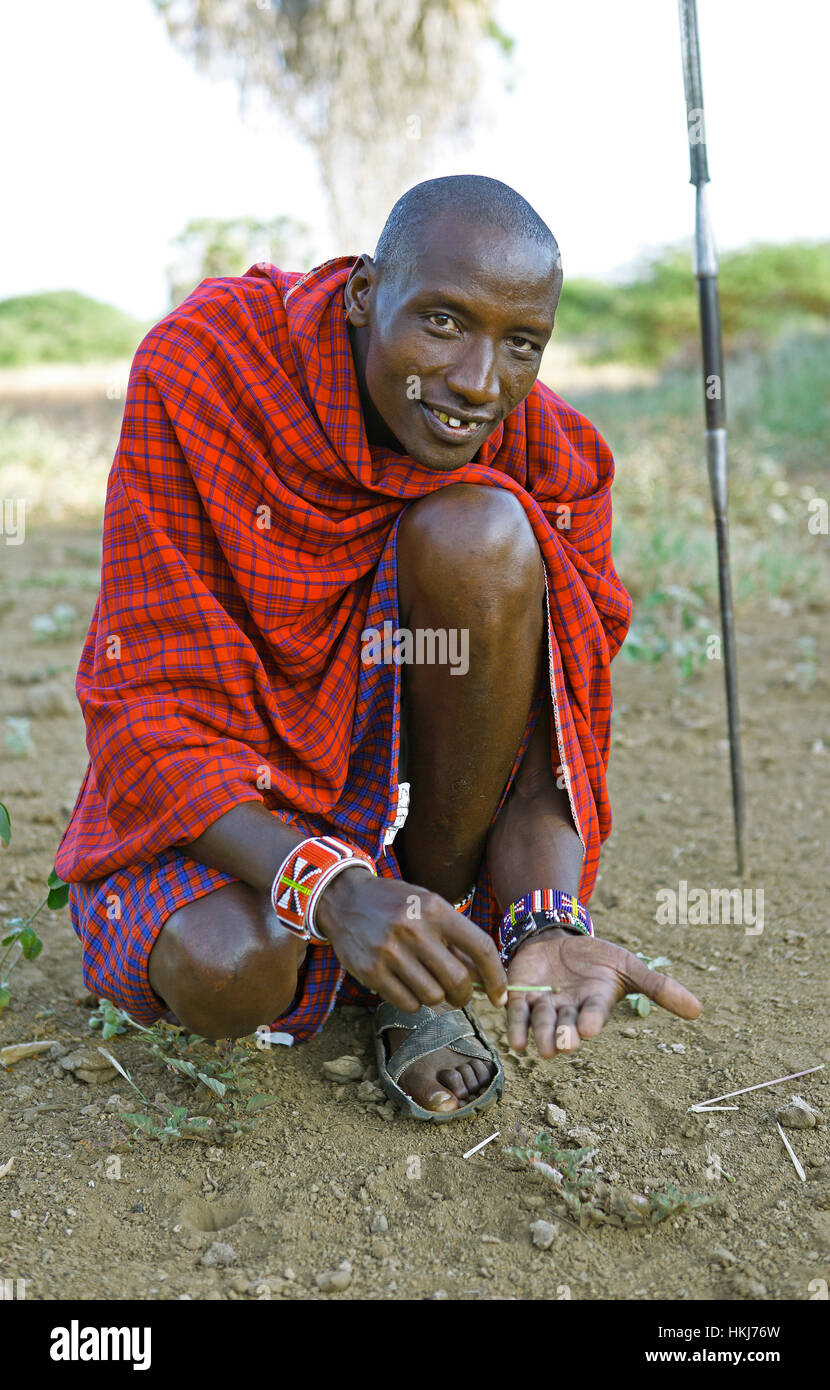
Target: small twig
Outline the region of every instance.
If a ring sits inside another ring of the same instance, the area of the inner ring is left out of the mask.
[[[506,990],[521,992],[556,992],[553,986],[521,985],[508,985]],[[479,982],[473,982],[474,988],[485,989],[485,986]]]
[[[689,1107],[689,1111],[699,1111],[718,1101],[730,1098],[759,1089],[772,1086],[804,1076],[825,1068],[825,1064],[820,1064],[803,1071],[778,1078],[774,1080],[760,1083],[698,1103]]]
[[[496,1131],[488,1137],[478,1143],[461,1156],[466,1159],[473,1155],[482,1149],[494,1139],[499,1136],[500,1131]]]
[[[776,1121],[777,1127],[788,1153],[791,1158],[799,1177],[802,1181],[806,1181],[806,1174],[779,1122]]]

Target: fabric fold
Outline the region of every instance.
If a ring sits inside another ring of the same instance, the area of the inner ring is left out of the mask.
[[[367,442],[343,305],[343,288],[353,261],[341,257],[301,276],[259,263],[241,277],[207,281],[144,338],[133,364],[119,445],[107,485],[101,588],[79,664],[76,691],[85,719],[90,765],[56,859],[57,871],[70,883],[98,878],[194,837],[233,805],[252,798],[347,829],[363,848],[377,856],[394,812],[399,671],[360,663],[360,632],[396,614],[396,595],[377,582],[398,518],[408,503],[443,486],[465,482],[505,488],[515,494],[528,516],[545,562],[550,600],[552,675],[561,738],[551,757],[567,767],[570,795],[586,849],[580,896],[591,897],[601,844],[612,828],[606,785],[612,703],[609,666],[628,632],[632,604],[615,571],[610,548],[613,459],[600,434],[580,415],[540,382],[464,467],[445,474]],[[488,925],[495,908],[485,893],[475,917]]]

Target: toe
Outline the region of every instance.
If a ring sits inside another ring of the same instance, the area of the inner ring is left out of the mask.
[[[471,1064],[466,1064],[459,1069],[467,1090],[470,1095],[476,1095],[480,1088],[480,1080]]]
[[[442,1113],[449,1112],[458,1108],[458,1101],[454,1095],[442,1085],[437,1085],[424,1096],[421,1102],[426,1109]]]
[[[445,1069],[438,1073],[438,1080],[444,1085],[462,1102],[466,1102],[470,1097],[463,1077],[459,1069]]]
[[[489,1085],[493,1075],[493,1068],[487,1063],[481,1060],[477,1060],[472,1063],[477,1079],[479,1090]]]

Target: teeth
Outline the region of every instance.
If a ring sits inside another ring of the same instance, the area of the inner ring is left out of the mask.
[[[446,413],[442,411],[430,408],[432,414],[443,423],[455,429],[463,429],[470,432],[478,428],[478,422],[472,421],[466,423],[455,417],[451,417]]]

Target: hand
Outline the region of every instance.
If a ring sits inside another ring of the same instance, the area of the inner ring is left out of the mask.
[[[639,992],[683,1019],[695,1019],[702,1009],[699,1001],[676,980],[649,969],[641,959],[617,944],[555,929],[531,937],[515,952],[508,969],[509,984],[553,985],[552,993],[511,993],[508,1008],[508,1038],[513,1051],[525,1051],[531,1026],[540,1056],[551,1059],[557,1052],[575,1050],[582,1039],[598,1035],[615,1003],[629,992]]]
[[[483,983],[492,1003],[499,1008],[507,1005],[506,978],[496,946],[490,936],[457,911],[436,893],[396,880],[371,876],[363,870],[340,872],[322,892],[316,911],[316,920],[323,934],[328,938],[341,965],[361,983],[404,1012],[413,1014],[423,1005],[435,1006],[446,999],[457,1008],[469,1003],[474,979]],[[412,908],[417,906],[418,916],[413,917]]]

